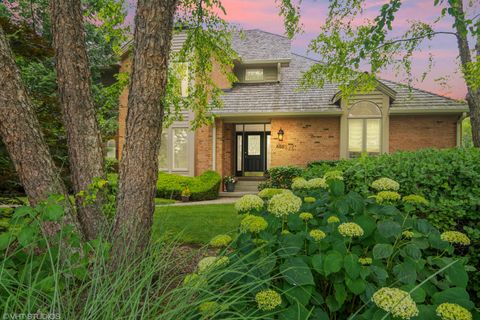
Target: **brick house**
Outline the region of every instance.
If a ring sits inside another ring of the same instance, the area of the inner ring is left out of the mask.
[[[349,99],[348,103],[339,98],[338,89],[335,84],[328,84],[322,88],[299,90],[299,81],[304,73],[317,61],[292,53],[290,39],[259,30],[244,31],[244,38],[234,34],[233,47],[240,56],[233,70],[239,81],[233,84],[229,83],[217,69],[212,72],[213,79],[224,91],[222,109],[214,110],[215,124],[191,131],[189,127],[190,113],[186,112],[184,121],[175,122],[168,128],[164,128],[159,159],[159,170],[186,175],[198,175],[207,170],[216,170],[222,175],[251,176],[262,175],[270,167],[288,165],[304,166],[313,160],[331,160],[358,156],[362,151],[371,154],[390,153],[399,150],[415,150],[429,147],[444,148],[458,146],[461,140],[461,122],[468,110],[465,104],[439,95],[416,89],[412,92],[404,85],[382,79],[375,90],[367,94],[360,94]],[[124,91],[120,98],[119,129],[116,154],[120,154],[125,137],[128,91]],[[172,50],[179,50],[185,35],[177,33],[172,40]],[[131,62],[126,54],[121,65],[121,71],[129,71]]]

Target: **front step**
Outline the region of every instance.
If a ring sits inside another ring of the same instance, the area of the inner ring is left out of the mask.
[[[235,186],[235,191],[233,192],[220,192],[220,197],[240,197],[244,195],[251,194],[257,194],[258,192],[258,185],[265,180],[262,176],[262,178],[258,177],[239,177]]]

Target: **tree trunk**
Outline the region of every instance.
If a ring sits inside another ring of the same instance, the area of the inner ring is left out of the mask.
[[[467,95],[466,99],[469,107],[469,111],[472,131],[472,139],[474,147],[480,148],[480,89],[475,90],[467,84]],[[457,22],[456,26],[457,40],[460,58],[462,67],[466,67],[468,63],[472,63],[472,57],[471,55],[467,37],[467,32],[462,31],[462,24]],[[452,6],[464,17],[465,17],[462,0],[453,2]],[[477,38],[477,43],[476,47],[477,55],[480,54],[480,35]]]
[[[139,252],[149,243],[154,209],[154,201],[158,171],[158,156],[162,127],[163,109],[163,99],[165,95],[169,54],[171,43],[173,21],[176,5],[176,0],[139,0],[137,6],[137,11],[135,22],[133,58],[131,79],[129,88],[128,111],[126,122],[126,138],[119,170],[119,192],[117,198],[117,212],[114,225],[114,242],[112,252],[114,252],[118,262],[129,248]]]
[[[10,47],[1,27],[0,28],[0,82],[2,86],[0,93],[0,135],[15,166],[17,173],[29,199],[30,205],[34,206],[52,194],[65,195],[66,215],[66,222],[76,224],[71,208],[65,186],[54,163],[44,139],[32,104],[22,83],[21,77],[12,55]],[[58,229],[59,224],[51,223],[45,226],[47,233],[52,234]]]
[[[71,175],[75,194],[87,189],[96,177],[104,177],[104,161],[100,133],[96,119],[94,105],[91,93],[91,78],[85,45],[85,39],[81,6],[81,0],[54,0],[51,2],[52,8],[52,21],[53,45],[55,49],[56,67],[59,96],[67,137]],[[106,231],[106,218],[101,209],[103,197],[99,194],[94,204],[85,204],[83,197],[76,197],[77,213],[82,230],[87,240],[96,238],[101,232]]]

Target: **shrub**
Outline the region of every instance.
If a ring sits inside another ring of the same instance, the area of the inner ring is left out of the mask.
[[[291,166],[278,166],[280,167],[275,167],[268,170],[267,180],[259,185],[259,190],[267,188],[275,188],[286,189],[290,188],[292,182],[294,178],[302,176],[304,170],[302,168]]]
[[[110,251],[111,245],[100,238],[83,243],[70,226],[66,225],[48,241],[40,226],[42,222],[62,219],[63,209],[53,197],[35,207],[18,207],[11,221],[19,227],[0,234],[0,309],[4,319],[17,317],[27,319],[158,319],[167,320],[232,319],[255,319],[256,307],[246,310],[243,306],[243,301],[247,301],[263,290],[269,279],[259,276],[259,270],[267,269],[272,259],[267,255],[260,259],[253,259],[247,254],[244,259],[229,259],[223,255],[220,248],[217,256],[200,260],[205,251],[190,251],[176,245],[163,239],[158,239],[145,248],[143,254],[136,256],[127,252],[125,260],[112,269],[109,259],[115,252]],[[196,268],[197,273],[186,275],[198,261],[202,261]],[[228,243],[224,238],[222,245]]]
[[[345,181],[337,179],[329,181],[327,188],[293,190],[297,200],[311,197],[317,200],[313,203],[300,201],[301,207],[283,210],[281,215],[270,209],[272,200],[259,211],[249,213],[248,218],[253,220],[255,216],[267,223],[261,230],[246,231],[244,227],[231,245],[229,256],[231,260],[253,253],[259,258],[265,255],[275,255],[270,267],[261,273],[272,280],[266,283],[265,289],[280,288],[271,294],[272,298],[257,299],[244,307],[258,307],[260,314],[265,310],[275,310],[281,319],[347,319],[356,312],[356,319],[392,319],[397,316],[407,320],[419,314],[419,319],[433,319],[439,306],[445,302],[458,303],[469,315],[475,307],[466,291],[468,280],[467,272],[475,269],[467,264],[467,259],[454,257],[455,252],[459,253],[467,242],[464,235],[455,234],[446,236],[425,219],[415,217],[421,205],[398,201],[386,204],[378,202],[375,198],[366,198],[353,191],[345,191]],[[286,197],[288,193],[273,197]]]
[[[199,176],[195,177],[182,176],[174,174],[162,173],[159,174],[159,178],[157,182],[157,197],[171,199],[180,199],[182,191],[187,187],[189,188],[191,193],[190,200],[195,201],[209,200],[218,198],[218,195],[221,182],[221,177],[216,171],[207,171]]]
[[[358,159],[344,160],[333,162],[312,162],[302,176],[309,178],[322,176],[328,171],[336,169],[342,171],[345,178],[347,190],[357,192],[366,197],[370,192],[369,188],[375,180],[385,177],[395,180],[400,184],[399,192],[411,200],[410,194],[426,197],[429,203],[424,202],[417,213],[421,218],[426,218],[434,225],[443,230],[456,229],[467,234],[473,242],[466,253],[473,265],[480,265],[480,232],[478,228],[480,221],[480,160],[480,149],[472,148],[459,148],[442,150],[428,149],[412,152],[398,152],[388,155],[383,155],[375,157],[362,157]],[[480,302],[480,276],[477,272],[473,277],[473,282],[472,290],[476,291],[476,300]],[[421,197],[415,199],[421,202]]]

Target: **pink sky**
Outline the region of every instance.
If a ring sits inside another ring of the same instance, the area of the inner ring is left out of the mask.
[[[450,35],[442,35],[436,37],[431,41],[425,43],[422,51],[414,54],[413,65],[414,75],[418,77],[425,71],[428,64],[429,53],[433,54],[435,66],[423,82],[415,82],[413,86],[429,91],[458,99],[463,99],[467,91],[459,70],[457,57],[458,51],[455,37]],[[278,10],[275,0],[221,0],[227,12],[226,20],[245,29],[260,29],[279,34],[284,34],[283,20],[278,15]],[[301,22],[304,27],[304,33],[295,37],[292,43],[293,52],[319,58],[307,52],[308,42],[317,35],[327,13],[328,0],[303,0],[301,6]],[[430,22],[436,19],[440,14],[441,8],[433,6],[433,0],[405,0],[394,21],[394,32],[399,34],[405,31],[409,20],[418,20]],[[377,13],[381,5],[387,1],[384,0],[367,0],[366,17],[371,17]],[[452,31],[451,20],[445,19],[439,23],[438,31]],[[402,82],[403,77],[395,76],[393,72],[386,72],[381,76],[386,79]],[[480,12],[480,4],[468,11],[472,17]],[[444,85],[434,79],[445,78]],[[359,23],[364,20],[360,18]]]

